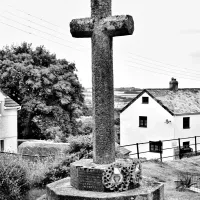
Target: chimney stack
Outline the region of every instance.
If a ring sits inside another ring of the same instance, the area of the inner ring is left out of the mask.
[[[169,83],[169,89],[175,92],[176,91],[178,91],[178,81],[176,81],[176,79],[172,77],[170,82]]]

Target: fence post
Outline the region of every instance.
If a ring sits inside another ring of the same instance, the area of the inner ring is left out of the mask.
[[[162,156],[163,150],[161,149],[163,149],[161,144],[160,155],[160,160],[162,163]],[[161,140],[160,143],[162,144]]]
[[[195,153],[197,157],[197,137],[195,135]]]
[[[178,138],[179,146],[179,159],[181,159],[181,151],[180,153],[181,147],[180,142],[180,138]]]
[[[162,163],[162,152],[160,152],[160,160]]]
[[[139,145],[140,144],[136,143],[137,147],[137,156],[139,160]]]

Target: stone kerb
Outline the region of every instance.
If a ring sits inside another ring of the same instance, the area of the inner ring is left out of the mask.
[[[152,187],[145,186],[145,185],[138,188],[122,192],[104,192],[86,191],[78,190],[71,186],[70,183],[70,178],[66,178],[64,179],[63,179],[47,185],[47,193],[46,198],[49,200],[164,200],[164,184],[162,183],[158,183]]]

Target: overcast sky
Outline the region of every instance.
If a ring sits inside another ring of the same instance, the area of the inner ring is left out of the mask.
[[[150,88],[164,88],[168,87],[171,77],[175,77],[179,82],[179,87],[200,87],[200,14],[199,10],[200,4],[200,0],[113,0],[112,7],[112,15],[128,14],[132,16],[136,27],[132,36],[114,37],[114,83],[115,87],[123,87],[127,86],[131,87]],[[20,44],[24,41],[33,44],[33,47],[43,45],[51,52],[56,54],[58,58],[63,58],[76,63],[79,79],[84,87],[91,87],[92,83],[91,66],[91,40],[72,38],[69,27],[70,21],[75,18],[79,18],[90,17],[90,0],[36,0],[32,1],[28,0],[0,0],[1,5],[0,12],[0,48],[6,45],[16,44]]]

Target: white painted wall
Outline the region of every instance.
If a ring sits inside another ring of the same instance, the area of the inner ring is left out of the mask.
[[[174,117],[159,104],[152,98],[146,93],[144,93],[133,103],[125,110],[120,114],[120,145],[125,145],[129,144],[142,143],[152,141],[165,140],[174,138],[174,130],[173,125],[174,121]],[[147,128],[143,128],[139,127],[139,116],[147,116]],[[158,158],[161,156],[157,153],[147,153],[139,155],[148,159],[153,158]],[[149,144],[144,144],[139,146],[140,152],[149,151]],[[173,150],[163,150],[163,157],[165,157],[173,155]],[[172,141],[163,143],[163,148],[172,148]],[[142,97],[149,97],[149,104],[142,104]],[[136,146],[125,147],[133,152],[131,153],[136,153]],[[172,123],[166,124],[165,122],[167,118]]]
[[[2,115],[3,105],[3,104],[5,97],[1,92],[0,90],[0,117]]]
[[[176,116],[174,117],[175,121],[175,126],[174,124],[175,130],[175,138],[184,138],[189,137],[200,136],[200,115],[187,115],[183,116]],[[183,129],[183,118],[185,117],[190,117],[190,128],[188,129]],[[195,144],[195,139],[193,138],[189,138],[191,139],[181,139],[181,147],[183,144],[183,142],[188,141],[190,141],[190,144]],[[199,150],[200,152],[200,144],[197,145],[197,150]],[[200,143],[200,137],[198,138],[197,139],[197,143]],[[194,149],[192,150],[195,150],[195,146],[193,145],[190,147]],[[178,143],[177,144],[178,146]]]
[[[6,152],[17,153],[17,137],[13,137],[11,138],[5,138],[4,141],[4,151]]]
[[[1,109],[0,116],[0,140],[4,140],[4,150],[6,151],[13,152],[17,153],[17,110],[16,108],[12,109],[5,109],[4,106],[4,101],[5,97],[0,91],[0,103],[1,101],[0,108]]]

